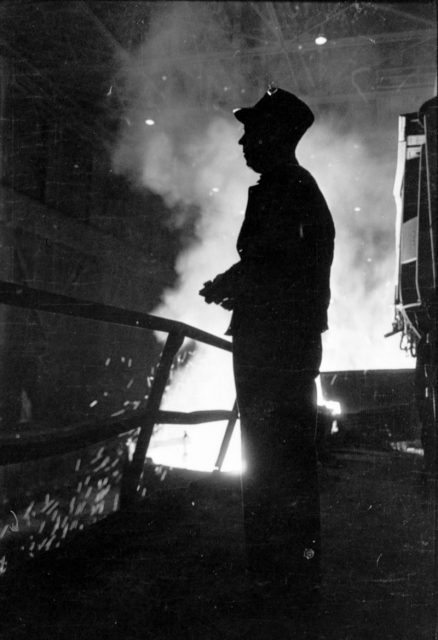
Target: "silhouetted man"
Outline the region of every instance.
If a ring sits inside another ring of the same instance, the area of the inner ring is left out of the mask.
[[[244,126],[244,136],[239,140],[247,165],[262,176],[257,184],[250,188],[246,213],[237,243],[240,261],[205,285],[200,292],[208,303],[213,302],[233,311],[229,332],[233,337],[233,361],[241,425],[243,450],[247,465],[243,478],[244,516],[249,568],[258,584],[277,597],[288,594],[288,602],[305,602],[319,582],[320,529],[319,500],[315,438],[317,402],[315,382],[321,362],[321,333],[327,329],[327,310],[330,298],[329,279],[334,247],[334,226],[325,200],[312,176],[296,160],[294,148],[314,119],[311,110],[297,97],[282,89],[271,89],[253,107],[236,110],[234,115]]]

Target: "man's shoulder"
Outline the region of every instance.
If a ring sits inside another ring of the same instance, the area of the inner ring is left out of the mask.
[[[291,178],[292,180],[305,188],[315,188],[319,190],[316,180],[309,170],[300,165],[296,165],[291,173]]]
[[[266,189],[270,190],[278,188],[280,186],[284,189],[319,189],[316,181],[310,172],[299,164],[291,164],[282,166],[267,174],[263,174],[255,188],[262,190]]]

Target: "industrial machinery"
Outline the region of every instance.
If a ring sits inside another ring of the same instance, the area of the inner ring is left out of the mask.
[[[436,431],[437,411],[437,222],[437,96],[425,102],[417,112],[404,114],[399,117],[398,155],[394,191],[397,207],[396,236],[396,268],[395,317],[391,334],[401,332],[401,348],[409,350],[416,359],[416,400],[419,417],[422,424],[422,442],[424,450],[425,471],[435,473],[437,458],[437,435]]]

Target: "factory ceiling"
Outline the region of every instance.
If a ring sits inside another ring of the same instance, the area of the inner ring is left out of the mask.
[[[90,127],[99,137],[107,137],[129,98],[130,88],[122,71],[126,65],[136,65],[149,94],[149,107],[158,109],[175,95],[175,87],[196,87],[198,104],[204,108],[228,108],[242,100],[242,76],[247,78],[246,99],[253,99],[272,80],[306,97],[311,102],[351,99],[367,100],[370,95],[436,83],[436,14],[434,2],[387,3],[370,2],[153,2],[89,0],[85,1],[25,2],[2,2],[0,9],[0,50],[4,79],[9,78],[45,103],[49,99],[84,128]],[[180,14],[178,36],[173,33],[166,41],[166,18],[173,15],[177,7]],[[157,23],[162,25],[163,35],[157,38]],[[143,68],[138,51],[148,60]],[[318,36],[325,39],[324,45],[317,45]]]

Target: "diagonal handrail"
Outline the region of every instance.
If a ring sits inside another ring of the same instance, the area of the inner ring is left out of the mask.
[[[61,294],[53,293],[10,282],[0,281],[0,303],[52,313],[84,318],[89,320],[93,320],[167,333],[176,333],[200,342],[226,350],[233,351],[231,342],[192,326],[181,322],[144,313],[86,300],[75,298]]]
[[[150,411],[146,409],[139,411],[133,411],[122,417],[99,418],[89,421],[65,425],[59,425],[55,428],[39,423],[25,423],[30,429],[21,431],[18,438],[16,432],[6,431],[0,431],[0,465],[20,463],[78,450],[78,441],[83,446],[89,446],[117,436],[139,428],[150,416]],[[214,422],[230,421],[233,417],[233,412],[226,410],[207,410],[186,412],[159,410],[155,418],[155,424],[178,425],[196,425]]]
[[[231,342],[187,324],[152,315],[45,291],[10,282],[0,281],[0,303],[25,308],[138,328],[169,333],[155,375],[145,411],[140,415],[132,416],[132,424],[141,425],[132,461],[127,470],[124,492],[124,501],[127,505],[134,500],[143,475],[144,462],[154,426],[167,418],[171,418],[173,423],[184,424],[199,420],[201,414],[205,421],[217,420],[219,414],[222,419],[228,419],[228,425],[221,446],[215,469],[220,469],[228,447],[237,417],[237,408],[236,403],[231,412],[196,412],[189,414],[178,412],[160,412],[161,400],[165,390],[174,358],[184,342],[186,337],[228,351],[233,351]],[[6,452],[14,459],[14,449],[20,449],[22,458],[26,458],[25,446],[31,442],[25,436],[21,442],[7,442]],[[111,424],[111,434],[122,433],[131,422],[131,417]],[[64,431],[64,438],[68,441],[72,434]],[[36,457],[42,457],[41,446]],[[0,464],[4,459],[4,455],[0,456]],[[95,437],[103,431],[97,430]]]

